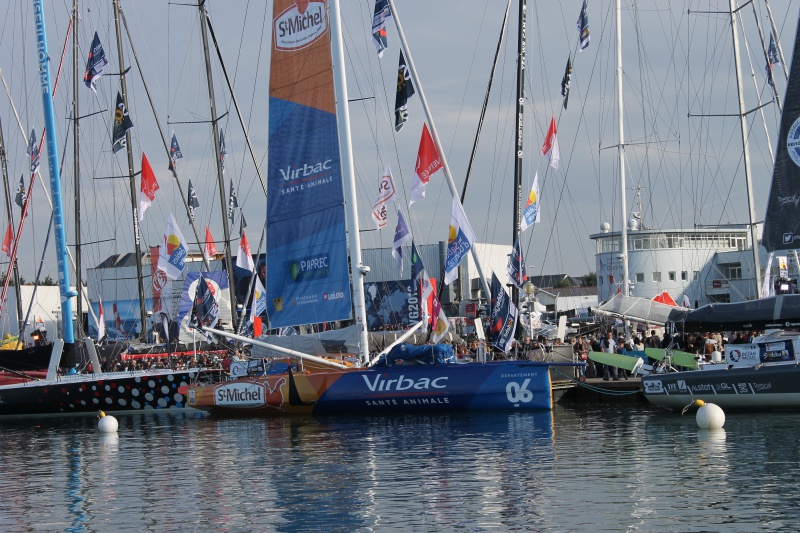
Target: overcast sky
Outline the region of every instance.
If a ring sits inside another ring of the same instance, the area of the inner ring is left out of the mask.
[[[734,114],[738,110],[728,15],[708,12],[726,10],[729,2],[649,2],[625,3],[623,15],[623,54],[628,183],[628,212],[642,209],[647,226],[669,228],[706,224],[747,222],[738,118],[700,118],[696,114]],[[591,45],[577,54],[579,0],[528,3],[524,198],[538,170],[542,187],[542,221],[522,236],[531,272],[582,275],[595,269],[593,242],[588,238],[607,220],[617,230],[622,219],[616,149],[617,138],[613,2],[589,0]],[[505,7],[504,1],[400,0],[396,6],[458,188],[463,184]],[[197,8],[159,0],[121,2],[164,135],[176,131],[184,156],[178,171],[184,190],[191,178],[202,206],[196,213],[199,232],[208,223],[216,240],[222,240],[219,194],[214,164],[207,89]],[[413,169],[424,116],[418,94],[409,103],[410,120],[400,133],[393,132],[392,117],[399,42],[394,24],[388,24],[389,49],[379,61],[368,34],[374,2],[349,0],[343,7],[361,228],[374,229],[369,213],[384,163],[389,164],[405,199],[412,185]],[[82,216],[85,267],[95,265],[110,254],[133,251],[128,179],[112,178],[127,173],[127,156],[110,152],[111,112],[120,77],[104,76],[95,95],[80,83]],[[512,1],[509,32],[503,50],[465,202],[466,210],[480,241],[512,244],[513,114],[517,3]],[[240,0],[208,0],[208,9],[259,164],[266,173],[271,3]],[[43,123],[41,99],[36,92],[36,64],[31,2],[13,2],[0,26],[0,65],[25,131],[20,131],[5,94],[0,101],[12,192],[26,166],[25,138],[33,127],[40,135]],[[129,99],[136,170],[144,150],[162,186],[142,225],[142,248],[160,243],[169,213],[174,213],[188,240],[194,240],[177,188],[167,168],[167,158],[130,46],[124,36]],[[216,97],[229,155],[224,187],[232,178],[248,224],[248,238],[255,253],[265,211],[265,199],[216,56],[211,50]],[[111,0],[80,2],[78,69],[82,77],[92,35],[97,31],[110,61],[109,72],[120,72]],[[446,240],[451,200],[441,172],[433,176],[425,199],[411,207],[411,220],[417,242]],[[73,244],[72,132],[67,120],[72,94],[71,40],[56,102],[58,146],[66,147],[63,172],[69,243]],[[751,5],[742,10],[750,56],[741,40],[747,109],[770,100],[764,75],[764,60]],[[35,277],[50,215],[41,186],[36,185],[33,213],[24,230],[20,266],[26,280]],[[750,119],[757,219],[762,220],[772,170],[760,113],[752,113]],[[53,79],[64,42],[72,1],[47,1],[46,18]],[[787,62],[791,57],[798,8],[786,0],[772,0],[771,5]],[[548,168],[540,150],[551,115],[558,121],[561,164],[558,172]],[[573,57],[574,70],[568,110],[561,108],[560,84],[568,54]],[[391,246],[394,215],[387,230],[364,232],[364,247]],[[779,114],[774,104],[763,108],[768,132],[774,146]],[[52,241],[43,273],[56,276]],[[764,31],[769,27],[763,1],[755,2]],[[775,72],[781,96],[786,84],[782,73]]]

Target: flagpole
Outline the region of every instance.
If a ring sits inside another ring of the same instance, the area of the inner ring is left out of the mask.
[[[364,277],[369,271],[369,267],[362,264],[361,248],[355,182],[355,175],[350,132],[350,123],[348,103],[347,84],[344,68],[344,48],[339,0],[330,0],[331,50],[335,101],[344,198],[347,206],[345,211],[350,249],[351,275],[355,321],[358,326],[360,350],[359,361],[364,365],[369,364],[369,349],[367,329],[367,320],[364,291]]]
[[[518,41],[518,47],[516,77],[516,95],[517,99],[516,104],[515,158],[513,195],[512,246],[520,239],[520,195],[523,167],[523,155],[524,103],[524,78],[526,59],[526,0],[519,0]],[[511,288],[511,301],[519,305],[519,291],[515,283]],[[520,252],[521,258],[521,243],[518,243]]]
[[[146,337],[147,321],[143,281],[143,271],[140,235],[139,212],[137,202],[135,175],[130,129],[125,132],[131,204],[132,211],[137,279],[137,284],[141,322],[140,335],[143,341]],[[128,104],[126,79],[123,56],[120,16],[119,0],[113,0],[119,66],[121,71],[120,76],[122,99],[125,110],[129,112]]]
[[[5,203],[8,221],[8,225],[13,228],[13,220],[10,196],[6,153],[1,120],[0,122],[0,167],[2,174],[5,196]],[[22,310],[19,277],[18,262],[14,261],[12,266],[13,268],[13,277],[16,296],[16,304],[18,316],[18,333],[20,340],[24,342],[24,327],[25,325]]]
[[[445,177],[452,195],[458,200],[459,196],[442,146],[418,75],[401,25],[394,0],[389,0],[393,20],[397,29],[400,42],[406,59],[407,67],[409,69],[419,95],[433,141],[441,158]],[[478,258],[475,246],[471,246],[470,251],[481,281],[487,303],[491,301],[491,293],[486,279],[483,273],[480,262]]]

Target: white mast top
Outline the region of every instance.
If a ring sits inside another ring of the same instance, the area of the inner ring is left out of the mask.
[[[622,64],[622,43],[621,20],[621,0],[616,0],[616,39],[617,87],[619,140],[618,149],[621,194],[622,220],[622,268],[623,272],[622,279],[622,295],[629,296],[628,270],[627,214],[626,189],[625,162],[624,127],[623,114]]]

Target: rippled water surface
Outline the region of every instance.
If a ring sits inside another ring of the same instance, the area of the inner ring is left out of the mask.
[[[800,472],[797,430],[800,414],[729,414],[724,431],[699,431],[692,415],[682,416],[636,404],[622,407],[560,406],[552,413],[477,414],[368,418],[214,419],[200,413],[120,416],[118,437],[100,436],[93,418],[0,421],[0,531],[488,531],[745,531],[800,530]]]

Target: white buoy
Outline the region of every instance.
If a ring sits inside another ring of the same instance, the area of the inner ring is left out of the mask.
[[[118,422],[116,418],[112,416],[106,414],[101,410],[98,415],[99,420],[98,424],[98,428],[101,433],[116,433],[118,429]]]
[[[718,429],[723,427],[725,422],[725,413],[717,404],[706,403],[702,400],[697,399],[694,403],[698,408],[696,416],[696,421],[699,427],[705,429]]]

